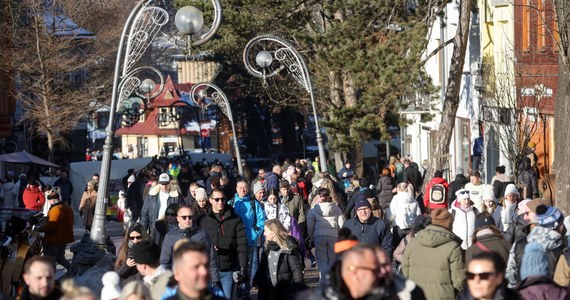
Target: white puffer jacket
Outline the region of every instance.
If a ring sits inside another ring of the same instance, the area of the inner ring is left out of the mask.
[[[454,217],[453,229],[453,233],[463,240],[461,247],[465,250],[472,245],[472,237],[474,233],[475,229],[475,221],[476,215],[480,212],[472,205],[467,211],[461,210],[459,203],[456,199],[452,204],[452,205],[449,211]]]
[[[309,210],[307,220],[307,227],[310,238],[314,240],[314,236],[321,236],[338,237],[338,230],[343,227],[344,221],[344,216],[340,208],[332,202],[324,202],[315,204],[315,206]]]
[[[421,214],[421,210],[419,206],[417,201],[407,192],[398,192],[392,199],[389,209],[386,216],[388,222],[391,222],[392,226],[397,226],[401,229],[407,229],[412,228],[415,217]]]

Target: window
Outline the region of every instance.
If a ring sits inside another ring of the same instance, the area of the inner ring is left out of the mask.
[[[525,0],[523,1],[522,10],[522,40],[521,38],[522,44],[522,51],[525,52],[529,52],[530,50],[530,4],[530,0]]]
[[[543,52],[545,51],[546,46],[546,42],[547,28],[546,19],[545,0],[536,0],[537,16],[537,50]]]

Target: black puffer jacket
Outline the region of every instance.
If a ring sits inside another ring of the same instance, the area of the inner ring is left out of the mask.
[[[458,190],[463,188],[469,181],[463,174],[457,174],[454,181],[452,181],[449,185],[449,190],[447,193],[448,202],[451,206],[451,204],[455,199],[456,198],[455,194]]]
[[[240,217],[236,214],[231,206],[226,205],[222,214],[216,214],[211,210],[201,217],[198,221],[199,226],[206,232],[217,249],[218,261],[218,267],[220,272],[235,271],[242,267],[247,267],[248,263],[247,252],[247,244],[245,228]]]
[[[292,236],[287,239],[287,249],[281,250],[277,264],[277,282],[283,281],[304,284],[303,275],[303,255],[301,254],[299,246],[297,242]],[[258,299],[266,299],[277,298],[273,294],[273,285],[270,276],[268,254],[273,251],[279,251],[280,247],[275,243],[269,243],[264,252],[261,258],[259,268],[254,279],[254,285],[259,288]]]

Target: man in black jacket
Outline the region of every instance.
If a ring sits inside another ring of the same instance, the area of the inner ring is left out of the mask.
[[[217,251],[218,265],[221,284],[226,298],[231,300],[234,283],[233,278],[233,273],[237,271],[238,277],[242,277],[242,282],[249,282],[247,277],[249,273],[248,267],[247,244],[245,229],[241,219],[227,203],[222,190],[218,188],[214,188],[209,199],[212,209],[198,220],[199,226],[206,231],[215,247]]]

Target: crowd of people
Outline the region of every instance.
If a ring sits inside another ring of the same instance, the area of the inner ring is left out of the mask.
[[[318,166],[303,160],[289,160],[253,174],[245,164],[246,175],[242,178],[235,177],[235,170],[216,163],[209,165],[172,162],[168,165],[154,164],[141,171],[130,170],[124,180],[123,205],[124,239],[117,252],[115,269],[99,297],[105,299],[247,299],[254,289],[260,299],[537,299],[570,299],[570,258],[567,249],[566,227],[570,222],[547,198],[522,199],[521,192],[500,165],[492,182],[484,184],[479,173],[459,174],[449,184],[440,170],[425,185],[417,164],[409,158],[392,157],[376,182],[357,177],[349,161],[337,172],[319,172]],[[55,242],[57,247],[45,252],[46,256],[28,261],[25,268],[23,299],[37,299],[56,294],[74,300],[80,288],[68,283],[68,292],[53,285],[54,259],[65,268],[69,267],[60,251],[74,239]],[[46,232],[46,247],[50,223],[68,212],[69,208],[55,190],[49,194],[48,223],[39,230]],[[95,177],[86,187],[80,207],[86,230],[90,230],[89,216],[97,182]],[[318,288],[307,288],[304,274],[308,267],[317,267],[319,275]],[[45,278],[41,286],[35,280],[39,268]],[[64,227],[51,224],[61,230],[56,236],[65,237]],[[528,195],[538,196],[534,190]]]

